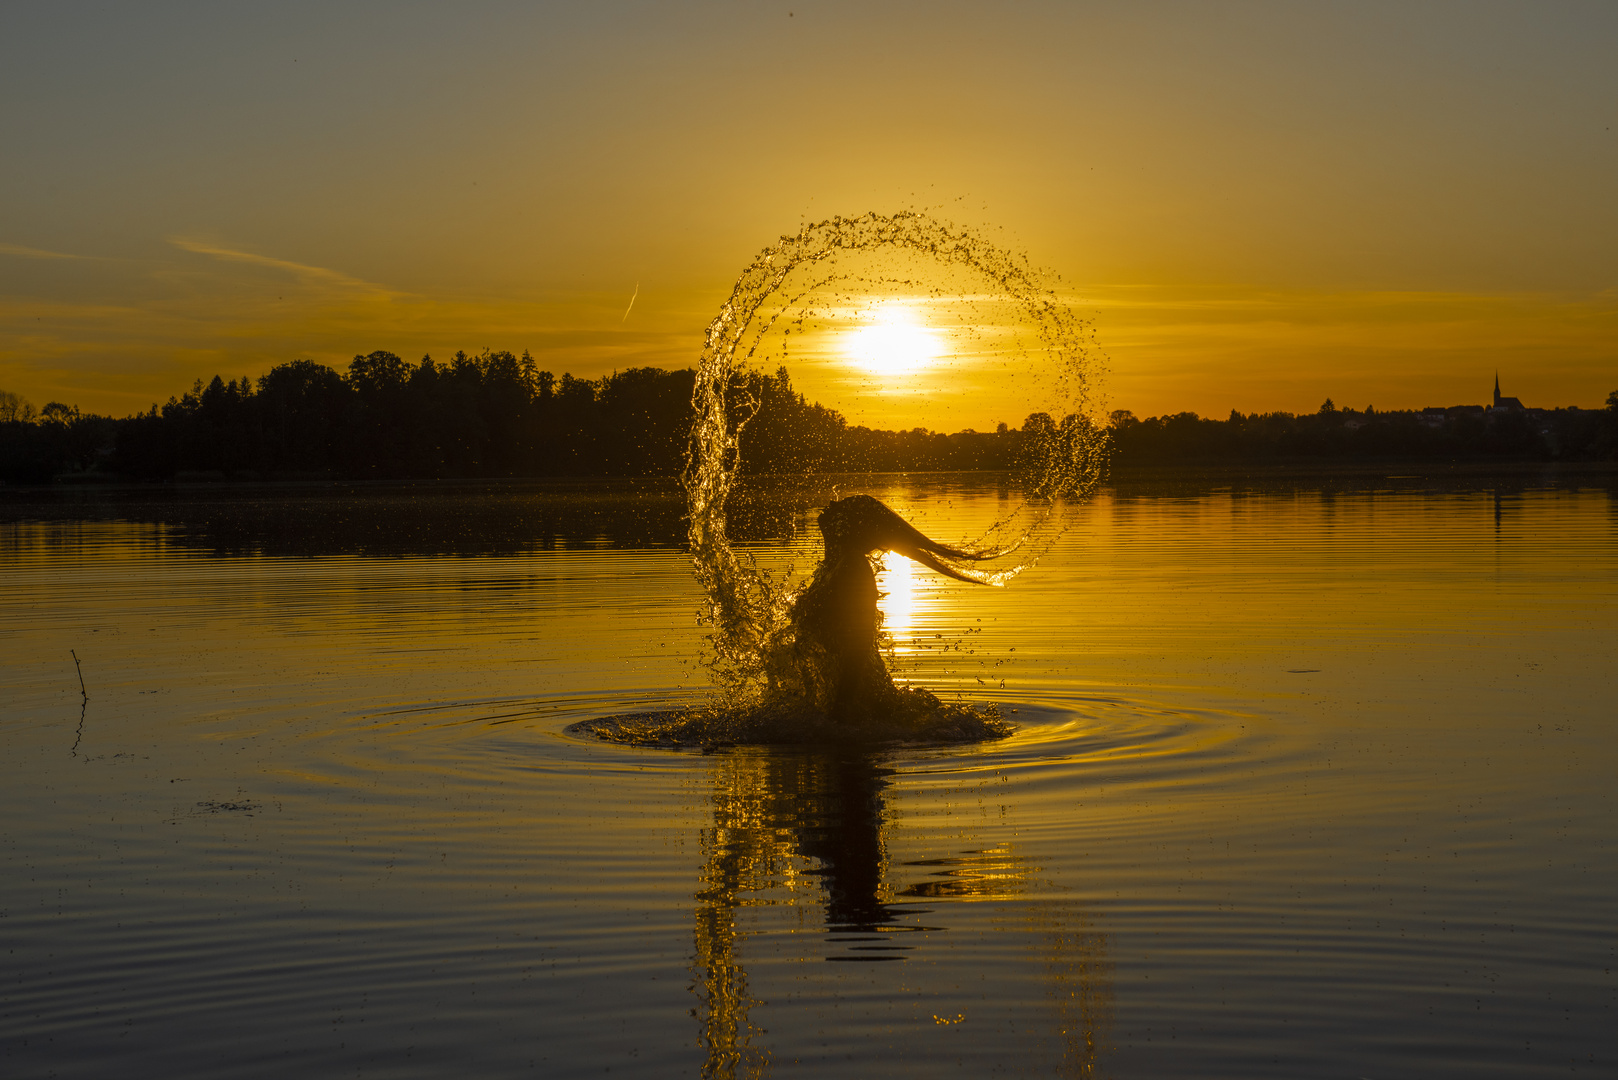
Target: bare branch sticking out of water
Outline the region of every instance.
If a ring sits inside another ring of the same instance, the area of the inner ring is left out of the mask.
[[[80,720],[76,729],[75,741],[70,749],[70,756],[77,757],[77,749],[82,740],[83,730],[86,716],[87,704],[87,698],[81,704],[81,715]]]
[[[83,730],[86,716],[88,697],[82,675],[82,669],[75,650],[70,650],[70,655],[73,657],[81,686],[81,716],[76,729],[75,741],[70,749],[70,756],[77,757],[77,749],[82,740]]]

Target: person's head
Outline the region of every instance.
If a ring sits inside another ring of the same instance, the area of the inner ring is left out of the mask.
[[[893,551],[954,579],[976,583],[982,582],[944,563],[942,559],[978,560],[990,556],[967,551],[937,542],[925,536],[877,499],[867,495],[855,495],[832,502],[819,516],[818,523],[823,535],[827,559],[856,555],[867,555],[880,551]]]

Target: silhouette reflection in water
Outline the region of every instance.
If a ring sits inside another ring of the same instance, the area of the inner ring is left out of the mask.
[[[885,794],[891,772],[870,754],[739,748],[713,757],[711,826],[702,831],[700,885],[695,897],[693,979],[707,1077],[762,1076],[770,1071],[771,1053],[751,1011],[767,1003],[751,985],[742,954],[746,930],[736,917],[742,909],[823,905],[824,961],[846,963],[898,963],[944,930],[939,905],[962,899],[1007,901],[1014,926],[1040,961],[1059,1036],[1059,1075],[1093,1077],[1110,1017],[1111,991],[1105,937],[1093,930],[1081,904],[1032,897],[1028,862],[1007,845],[890,866],[885,833]],[[913,876],[919,880],[896,887],[893,882]]]
[[[783,630],[759,647],[766,685],[760,699],[739,704],[607,717],[574,724],[573,733],[644,745],[724,745],[740,743],[878,743],[902,741],[963,742],[1003,737],[1012,730],[994,707],[944,703],[924,688],[895,686],[880,649],[882,623],[873,557],[893,551],[953,579],[973,584],[998,585],[1017,572],[981,573],[960,565],[1003,557],[1008,550],[975,550],[943,544],[924,535],[881,502],[866,494],[833,501],[818,517],[825,553],[807,585],[790,600],[790,613]]]

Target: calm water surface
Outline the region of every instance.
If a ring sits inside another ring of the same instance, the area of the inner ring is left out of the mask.
[[[1367,1077],[1613,1075],[1618,1068],[1618,733],[1618,485],[1611,474],[1123,480],[1089,506],[1043,563],[1005,590],[964,587],[895,559],[883,578],[897,666],[940,694],[1001,703],[1021,729],[1002,744],[865,755],[732,748],[676,753],[581,742],[562,730],[579,719],[701,698],[699,595],[679,543],[681,503],[670,488],[601,485],[7,494],[0,507],[0,1058],[5,1076],[995,1075]],[[892,503],[932,536],[971,536],[1007,505],[992,477],[843,479]],[[761,560],[809,567],[827,482],[756,499],[745,532]]]

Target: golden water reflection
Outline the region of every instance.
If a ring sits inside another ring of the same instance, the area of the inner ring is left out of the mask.
[[[885,553],[878,562],[877,584],[883,629],[895,642],[909,635],[915,630],[918,598],[917,564],[904,556],[893,553]]]
[[[945,926],[917,924],[916,915],[933,925],[947,918],[947,907],[921,908],[908,900],[1005,902],[1008,924],[1028,941],[1043,979],[1061,1049],[1058,1075],[1094,1077],[1111,1015],[1111,973],[1106,937],[1095,929],[1085,904],[1031,896],[1035,866],[1010,842],[891,865],[887,832],[890,770],[874,755],[823,751],[785,753],[740,749],[715,756],[711,776],[711,824],[700,831],[701,869],[694,916],[692,982],[707,1077],[767,1076],[773,1057],[752,1011],[769,1003],[752,985],[742,954],[746,935],[737,918],[744,909],[763,907],[823,908],[820,925],[801,917],[803,933],[822,935],[798,947],[829,962],[899,963]]]

